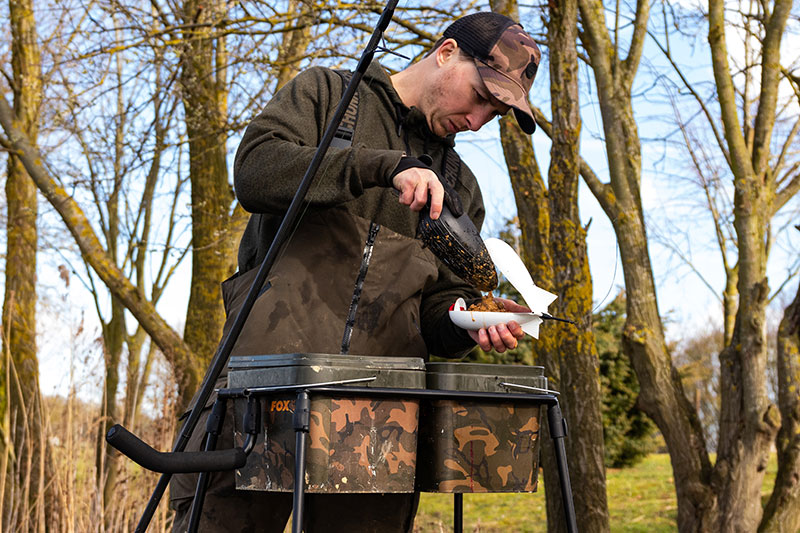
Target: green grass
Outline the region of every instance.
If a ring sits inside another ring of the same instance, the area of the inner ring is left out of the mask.
[[[677,532],[676,519],[677,509],[671,468],[668,454],[652,454],[635,466],[627,469],[607,469],[607,492],[612,532],[629,533],[645,532],[652,533]],[[545,499],[542,478],[540,473],[540,491],[534,494],[464,494],[464,531],[487,533],[514,532],[529,533],[546,531]],[[452,495],[423,493],[415,525],[415,533],[435,533],[452,531]],[[769,463],[762,491],[762,499],[765,504],[772,488],[777,467],[774,454]],[[580,489],[573,487],[573,493]]]

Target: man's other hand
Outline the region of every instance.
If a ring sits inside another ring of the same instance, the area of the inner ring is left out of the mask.
[[[518,342],[525,334],[520,325],[515,321],[511,321],[505,324],[501,324],[481,329],[477,331],[467,331],[471,338],[479,345],[481,349],[487,352],[494,348],[498,353],[502,353],[509,349],[517,348]],[[506,311],[514,313],[525,313],[530,312],[530,309],[508,299],[500,298],[493,298],[502,303]]]
[[[441,213],[444,196],[444,189],[437,176],[432,170],[417,167],[413,167],[402,171],[393,177],[392,183],[395,189],[400,190],[399,202],[414,211],[420,211],[427,203],[430,194],[430,213],[431,219],[438,219]]]

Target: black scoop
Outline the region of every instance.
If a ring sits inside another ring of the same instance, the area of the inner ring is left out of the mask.
[[[478,289],[486,292],[494,290],[498,284],[498,280],[494,265],[476,227],[466,214],[456,218],[444,203],[439,219],[432,220],[427,206],[422,213],[417,231],[417,237],[454,273]]]

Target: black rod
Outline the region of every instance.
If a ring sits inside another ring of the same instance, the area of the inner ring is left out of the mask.
[[[161,499],[169,484],[172,474],[163,473],[159,478],[159,480],[152,494],[135,530],[135,533],[144,533],[149,525]]]
[[[201,415],[202,409],[212,394],[216,380],[224,368],[264,282],[271,271],[279,251],[300,217],[301,209],[308,191],[336,132],[343,116],[381,41],[383,33],[390,23],[398,0],[389,0],[349,82],[307,170],[304,175],[259,269],[242,306],[230,330],[224,340],[205,376],[192,409],[182,428],[173,448],[173,452],[180,452],[184,450]],[[150,521],[171,478],[171,474],[163,474],[137,526],[137,531],[146,531]]]
[[[568,533],[577,533],[577,529],[576,518],[570,480],[564,439],[567,433],[566,424],[561,411],[558,401],[548,406],[547,412],[548,418],[548,424],[555,451],[557,465],[559,477],[562,500],[566,522],[566,526]]]
[[[204,451],[215,451],[219,434],[221,433],[224,422],[226,407],[226,400],[218,398],[215,402],[206,424],[206,435]],[[190,512],[190,519],[188,529],[188,533],[194,533],[198,531],[199,523],[210,477],[210,472],[201,472],[198,478],[196,489]]]

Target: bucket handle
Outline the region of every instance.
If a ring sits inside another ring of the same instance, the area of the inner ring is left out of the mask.
[[[544,388],[535,387],[507,382],[500,382],[499,385],[507,388],[518,389],[525,391],[536,392],[552,394],[557,396],[561,394],[557,391]]]

